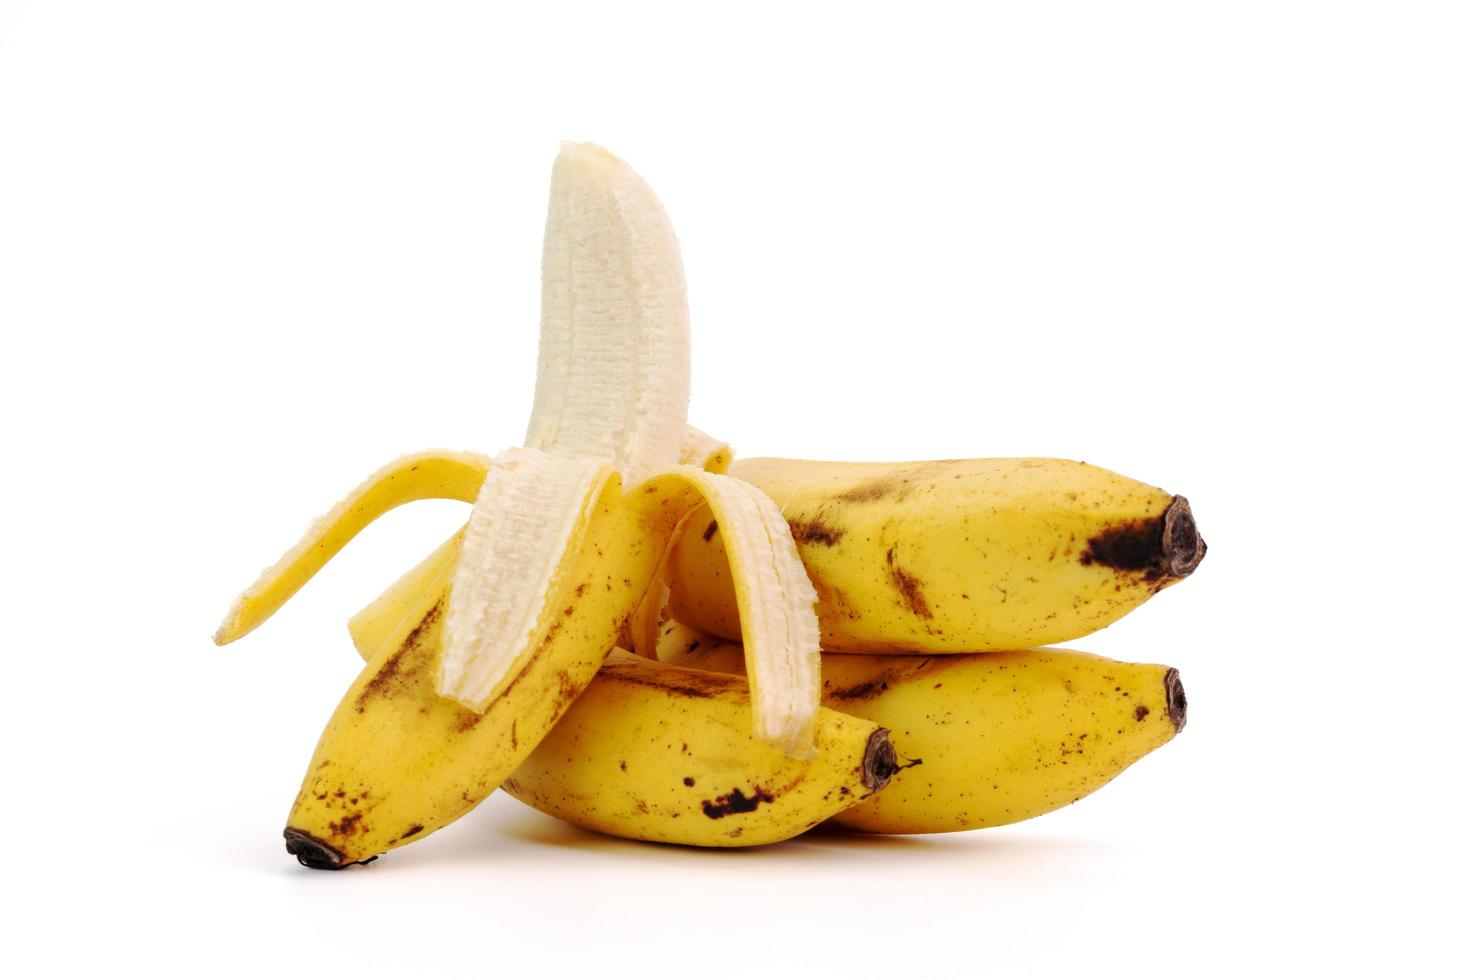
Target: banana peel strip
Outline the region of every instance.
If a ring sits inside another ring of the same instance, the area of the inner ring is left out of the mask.
[[[473,503],[492,461],[481,453],[430,450],[406,455],[374,472],[330,511],[313,522],[301,539],[235,600],[213,639],[220,646],[241,638],[266,621],[367,525],[391,510],[406,503],[428,499],[453,499]]]
[[[637,655],[655,659],[660,629],[669,615],[670,588],[668,565],[673,543],[679,539],[681,528],[677,527],[659,565],[653,581],[629,624],[625,639],[627,647]],[[680,454],[680,464],[718,475],[725,475],[733,462],[733,450],[729,445],[687,424]]]
[[[434,449],[407,454],[373,472],[324,515],[312,522],[302,538],[235,600],[214,638],[218,645],[234,642],[264,623],[366,527],[391,510],[408,503],[432,499],[451,499],[473,504],[494,461],[488,455],[474,452]],[[398,622],[401,612],[421,596],[429,579],[454,559],[463,536],[462,529],[399,579],[381,596],[349,620],[351,635],[379,635]],[[733,455],[729,446],[689,425],[682,444],[681,462],[719,473],[729,469]],[[378,617],[389,617],[392,622],[378,623]]]
[[[681,467],[680,471],[700,489],[724,535],[737,599],[753,707],[754,736],[795,758],[811,757],[815,724],[820,695],[820,630],[814,607],[818,598],[802,563],[788,524],[773,501],[756,487],[735,478]]]
[[[810,757],[820,687],[819,630],[814,610],[816,596],[798,556],[789,528],[770,498],[743,481],[682,467],[673,473],[697,489],[724,530],[741,616],[742,635],[746,636],[747,673],[751,677],[754,736],[795,758]],[[348,627],[360,654],[368,657],[383,641],[385,626],[398,622],[444,566],[454,560],[453,538],[351,619]],[[657,648],[660,623],[646,618],[642,626],[634,624],[634,633],[649,655]],[[637,616],[647,618],[658,612],[655,599],[647,600]]]

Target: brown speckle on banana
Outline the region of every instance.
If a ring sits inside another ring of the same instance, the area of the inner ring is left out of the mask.
[[[1095,466],[1060,459],[981,459],[902,464],[824,462],[786,459],[750,459],[736,462],[730,472],[764,490],[781,507],[817,596],[823,650],[835,653],[964,653],[1027,648],[1069,641],[1106,626],[1197,567],[1205,551],[1186,500]],[[670,614],[690,626],[733,641],[741,637],[722,533],[700,534],[710,528],[707,517],[695,517],[678,537],[669,558]]]
[[[924,657],[823,654],[823,706],[872,721],[895,733],[888,751],[901,750],[887,761],[888,788],[834,817],[832,822],[853,829],[881,833],[945,832],[1001,825],[1046,813],[1093,792],[1144,755],[1173,738],[1185,723],[1186,703],[1178,671],[1161,665],[1122,663],[1071,650],[1043,649],[980,654]],[[672,663],[736,672],[743,669],[743,653],[738,645],[709,643],[693,654],[661,649],[659,655]]]
[[[744,720],[749,710],[750,691],[743,677],[670,666],[617,651],[548,736],[503,785],[509,794],[543,811],[586,828],[620,836],[674,843],[724,847],[751,846],[787,839],[885,787],[898,758],[883,727],[822,708],[815,732],[818,753],[811,759],[792,759],[753,739]]]

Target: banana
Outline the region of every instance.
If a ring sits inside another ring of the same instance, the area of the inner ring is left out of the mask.
[[[446,591],[454,562],[443,564],[391,632],[378,635],[371,658],[338,706],[321,737],[288,818],[287,847],[307,867],[335,869],[370,860],[385,851],[421,839],[472,809],[515,769],[591,680],[616,640],[620,626],[650,580],[681,509],[661,502],[667,498],[690,509],[698,503],[698,492],[672,475],[649,481],[659,494],[620,493],[615,476],[596,502],[564,582],[554,595],[557,611],[535,654],[482,714],[437,694],[434,677],[442,652]]]
[[[893,464],[754,459],[736,461],[729,473],[765,491],[782,509],[818,598],[822,650],[861,653],[966,653],[1034,647],[1072,640],[1109,625],[1165,587],[1192,573],[1206,552],[1186,499],[1094,466],[1064,459],[956,460]],[[691,515],[668,558],[671,615],[678,620],[733,641],[741,634],[725,548],[725,528],[708,512]]]
[[[772,843],[793,837],[882,790],[897,767],[895,751],[882,726],[822,708],[815,726],[816,757],[797,761],[757,741],[748,731],[750,693],[743,678],[664,665],[617,650],[557,725],[502,785],[508,793],[530,806],[584,828],[628,838],[707,847],[741,847]]]
[[[215,640],[227,644],[262,623],[364,525],[393,505],[435,494],[474,501],[466,527],[415,570],[431,587],[395,593],[375,611],[374,630],[395,624],[332,715],[287,823],[287,849],[310,867],[336,868],[373,859],[379,852],[426,835],[474,806],[524,759],[591,679],[637,609],[681,520],[702,501],[726,524],[749,662],[753,736],[794,759],[814,753],[819,671],[815,597],[786,524],[770,499],[747,483],[682,463],[692,453],[716,471],[729,466],[729,448],[687,426],[689,376],[688,317],[682,264],[672,227],[653,193],[625,163],[596,146],[567,144],[556,161],[544,244],[541,337],[535,401],[524,444],[494,457],[425,454],[379,472],[318,523],[233,605]],[[447,471],[436,483],[423,474],[437,466]]]
[[[823,654],[823,707],[871,721],[889,730],[900,754],[899,771],[885,791],[833,816],[833,823],[853,830],[887,834],[935,833],[1001,826],[1050,812],[1092,793],[1139,759],[1171,739],[1185,725],[1187,704],[1177,670],[1161,665],[1124,663],[1065,649],[1040,649],[968,655],[928,656]],[[659,653],[666,662],[707,670],[739,672],[744,658],[738,646],[688,640],[688,633],[670,629]]]
[[[628,838],[713,847],[739,847],[776,842],[796,835],[885,787],[898,765],[886,729],[834,711],[819,709],[814,730],[815,755],[799,761],[769,748],[746,731],[751,694],[744,677],[744,651],[733,645],[719,662],[723,673],[668,666],[618,650],[530,755],[501,785],[520,801],[579,826]],[[438,608],[444,576],[453,558],[437,553],[398,580],[382,598],[352,619],[349,630],[360,655],[381,662],[386,648],[406,646],[391,633],[389,608],[405,610],[409,623],[421,622],[425,607]],[[337,789],[323,782],[313,798],[325,806],[326,824],[340,823]],[[433,620],[408,645],[434,642]],[[415,814],[411,826],[426,826],[424,814]],[[410,650],[411,663],[422,661],[424,654]],[[325,748],[317,753],[330,760],[333,751]]]
[[[1049,812],[1089,795],[1184,728],[1188,705],[1178,671],[1161,665],[1118,662],[1082,652],[1054,648],[946,656],[822,654],[822,714],[866,719],[888,732],[899,754],[883,768],[892,780],[881,794],[832,813],[833,824],[871,833],[906,834],[958,831],[1005,825]],[[677,733],[682,746],[702,722],[647,695],[641,702],[599,693],[607,668],[505,787],[524,802],[574,823],[618,835],[703,844],[685,822],[676,828],[659,818],[670,812],[644,813],[622,796],[613,804],[609,792],[643,790],[643,782],[607,778],[611,759],[628,744],[657,756],[658,764],[638,774],[655,782],[688,768],[689,758],[672,750],[673,737],[639,741],[651,728]],[[667,665],[738,675],[746,669],[742,649],[672,620],[662,628],[657,655]],[[353,638],[360,653],[368,657],[384,638],[361,623]],[[656,823],[670,836],[648,838],[645,826]],[[664,687],[679,686],[678,675],[665,675]],[[597,713],[579,714],[584,704],[598,703]]]
[[[385,639],[388,631],[408,617],[440,571],[454,563],[463,539],[463,530],[453,535],[418,564],[403,574],[375,600],[349,620],[349,631],[355,645],[368,658]],[[714,439],[692,426],[687,426],[682,446],[680,463],[717,475],[726,473],[734,455],[729,445]],[[461,486],[469,488],[453,499],[473,501],[490,463],[489,457],[475,456],[480,466],[478,474],[464,473]],[[394,504],[423,498],[418,487],[400,479],[395,485],[400,488],[402,498]],[[324,519],[320,524],[328,535],[338,535],[331,522]],[[433,454],[405,458],[416,465],[407,468],[414,473],[421,458]],[[371,479],[356,492],[373,491],[375,481]],[[453,462],[459,454],[445,454],[447,459],[435,459],[435,463]],[[367,522],[363,522],[352,528],[353,535]],[[355,513],[353,509],[339,506],[338,510]]]

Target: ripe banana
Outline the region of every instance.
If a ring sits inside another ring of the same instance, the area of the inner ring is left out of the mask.
[[[1050,812],[1090,794],[1184,728],[1188,705],[1178,672],[1167,666],[1118,662],[1074,650],[1042,649],[945,656],[822,654],[824,712],[866,719],[888,731],[899,754],[889,767],[892,781],[881,794],[833,814],[833,823],[864,832],[902,834],[955,831],[1000,826]],[[653,702],[614,701],[610,694],[588,702],[605,682],[606,667],[533,757],[505,786],[523,802],[583,826],[637,838],[624,801],[608,816],[607,758],[599,739],[663,754],[647,773],[667,776],[688,762],[681,752],[671,752],[672,737],[644,744],[626,732],[677,731],[682,745],[700,722],[681,713],[677,729],[668,721],[672,708]],[[660,632],[658,658],[669,665],[739,675],[746,669],[742,649],[671,620]],[[359,618],[352,633],[359,652],[368,657],[383,636]],[[687,825],[662,824],[669,837],[648,838],[695,844]],[[584,703],[601,705],[597,714],[578,715]],[[657,821],[633,806],[639,821]],[[636,786],[619,778],[613,787]]]
[[[417,839],[476,805],[524,758],[591,679],[644,596],[679,521],[703,499],[730,533],[731,572],[740,582],[739,607],[750,656],[754,736],[795,759],[813,752],[819,666],[815,598],[787,528],[771,501],[746,483],[680,463],[682,454],[699,453],[714,470],[728,466],[728,449],[686,426],[689,380],[688,318],[682,265],[672,227],[649,188],[621,161],[598,147],[567,145],[555,164],[544,248],[541,341],[535,402],[525,444],[490,460],[474,455],[423,454],[382,470],[318,523],[235,603],[215,639],[227,643],[263,622],[364,525],[394,505],[433,494],[475,501],[466,528],[415,570],[433,578],[427,590],[399,593],[377,611],[376,629],[397,622],[335,712],[322,738],[286,830],[288,850],[309,866],[334,868],[369,860],[381,850]]]
[[[793,837],[883,788],[899,765],[885,729],[835,711],[819,708],[815,729],[816,756],[797,761],[764,745],[748,733],[750,691],[744,679],[744,651],[728,646],[718,673],[672,666],[617,650],[532,754],[502,784],[520,801],[579,826],[624,837],[690,845],[736,847],[769,843]],[[396,582],[385,596],[350,621],[353,642],[363,658],[373,658],[395,642],[387,624],[389,608],[408,609],[411,621],[435,597],[449,561],[426,560]]]
[[[1054,459],[982,459],[890,464],[747,458],[733,464],[731,474],[765,491],[781,507],[817,595],[823,650],[862,653],[965,653],[1033,647],[1072,640],[1106,626],[1194,570],[1206,552],[1186,499],[1085,463]],[[733,641],[741,635],[721,524],[706,512],[691,515],[670,554],[667,570],[673,618]]]
[[[1186,724],[1186,700],[1177,670],[1160,665],[1124,663],[1061,648],[929,657],[823,654],[823,706],[879,724],[891,732],[901,768],[885,791],[834,816],[832,823],[855,830],[891,834],[931,833],[1001,826],[1055,810],[1095,791],[1140,758],[1171,739]],[[661,660],[707,670],[741,671],[744,658],[739,646],[690,639],[687,633],[670,629],[660,647]]]
[[[417,840],[468,812],[498,786],[530,752],[595,675],[628,614],[651,579],[680,510],[660,502],[682,496],[685,508],[697,504],[697,492],[671,474],[646,483],[659,489],[658,495],[620,494],[615,477],[596,503],[563,584],[554,595],[557,611],[533,656],[482,714],[438,694],[433,683],[442,648],[446,593],[452,562],[441,567],[399,624],[380,638],[369,661],[336,710],[321,737],[288,818],[287,848],[309,867],[334,869],[369,860],[389,849]]]
[[[627,838],[710,847],[740,847],[771,843],[793,837],[878,792],[898,767],[886,730],[873,723],[822,708],[816,718],[814,759],[794,760],[755,740],[748,731],[750,693],[742,677],[664,665],[617,650],[556,726],[502,786],[518,800],[578,826]]]

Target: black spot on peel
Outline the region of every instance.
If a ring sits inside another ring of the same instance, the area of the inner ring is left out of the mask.
[[[695,784],[695,779],[691,776],[687,776],[683,778],[683,784],[687,787],[693,787]]]
[[[442,614],[444,605],[441,601],[433,607],[405,638],[402,644],[364,686],[355,700],[357,712],[363,714],[369,702],[377,698],[388,696],[407,687],[410,680],[429,662],[427,657],[414,657],[419,652],[427,632]]]
[[[1083,566],[1100,565],[1120,571],[1141,573],[1143,580],[1152,581],[1162,577],[1166,572],[1162,546],[1163,520],[1161,515],[1157,518],[1136,520],[1112,526],[1090,539],[1080,559]]]
[[[1135,719],[1140,722],[1144,720],[1150,713],[1150,709],[1145,705],[1140,704],[1136,706],[1134,713]]]
[[[363,830],[360,826],[363,817],[363,813],[355,813],[344,817],[339,821],[329,823],[329,829],[336,837],[348,837]]]
[[[703,541],[709,542],[717,531],[718,529],[718,522],[712,520],[703,532],[702,537]]]
[[[933,614],[922,591],[922,582],[896,562],[896,546],[888,549],[886,557],[889,573],[890,582],[898,592],[905,606],[916,616],[922,619],[933,619]]]
[[[701,807],[705,815],[711,819],[720,819],[731,814],[754,812],[761,803],[773,803],[775,797],[763,788],[756,786],[752,788],[752,795],[748,797],[738,788],[732,788],[731,793],[718,796],[714,801],[706,800],[701,801]]]
[[[789,522],[790,529],[794,540],[799,544],[806,544],[827,547],[832,547],[839,543],[846,533],[845,529],[834,526],[819,517],[809,519],[796,519]]]
[[[414,824],[401,834],[398,840],[405,840],[414,836],[422,832],[425,829],[423,824]]]
[[[1135,573],[1141,581],[1156,583],[1156,591],[1169,581],[1185,577],[1192,573],[1204,556],[1207,546],[1199,535],[1186,498],[1176,496],[1159,516],[1115,524],[1090,539],[1079,560],[1084,566],[1101,565],[1122,572]]]

